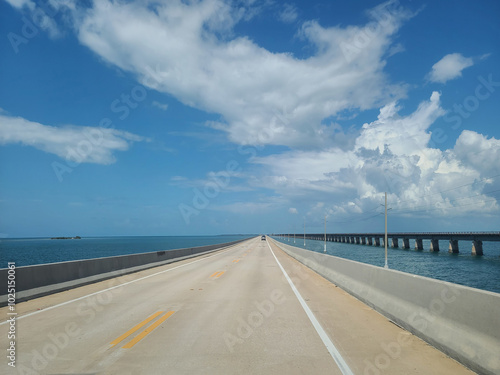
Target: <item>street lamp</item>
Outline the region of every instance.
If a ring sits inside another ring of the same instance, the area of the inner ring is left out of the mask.
[[[387,229],[387,210],[388,212],[387,203],[387,192],[385,192],[385,235],[384,239],[385,251],[385,263],[384,268],[389,268],[388,265],[388,257],[387,248],[388,250],[387,242],[388,238]],[[389,210],[391,209],[390,207]]]
[[[326,247],[326,214],[325,212],[324,219],[324,226],[325,230],[324,235],[324,253],[326,253],[327,252]]]
[[[304,218],[304,248],[306,245],[306,240],[305,225],[305,216]]]

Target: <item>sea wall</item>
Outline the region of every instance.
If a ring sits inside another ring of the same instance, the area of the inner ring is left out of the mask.
[[[19,267],[15,269],[15,280],[16,302],[34,298],[103,280],[181,260],[219,250],[232,246],[246,240],[244,239],[227,243],[196,247],[128,255],[90,259]],[[6,285],[8,278],[8,269],[0,269],[0,275],[1,285]],[[5,306],[7,302],[6,286],[0,292],[0,306]]]
[[[473,370],[482,374],[500,374],[500,294],[477,289],[393,270],[387,269],[290,246],[273,240],[273,242],[288,254],[379,312],[394,322]]]

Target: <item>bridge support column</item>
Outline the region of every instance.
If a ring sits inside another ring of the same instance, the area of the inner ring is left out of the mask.
[[[449,253],[453,253],[457,254],[459,253],[458,240],[456,240],[450,239],[449,244]]]
[[[372,237],[367,237],[367,243],[370,247],[371,246],[373,245],[373,241]]]
[[[375,240],[375,246],[380,246],[380,238],[376,237]]]
[[[431,239],[430,250],[432,252],[439,252],[439,240],[437,239]]]
[[[392,240],[392,247],[394,248],[398,248],[399,246],[398,242],[398,238],[397,237],[393,237]]]
[[[483,250],[482,241],[480,240],[473,240],[472,243],[472,255],[483,255]]]
[[[403,238],[403,249],[408,249],[410,248],[409,239],[407,238]]]
[[[422,239],[415,239],[415,250],[423,250],[423,246]]]
[[[355,242],[356,244],[360,244],[361,240],[360,242],[360,237],[355,237]]]
[[[354,237],[350,237],[350,242],[351,244],[355,243],[355,238]]]
[[[366,245],[366,237],[361,237],[361,243],[362,245]]]

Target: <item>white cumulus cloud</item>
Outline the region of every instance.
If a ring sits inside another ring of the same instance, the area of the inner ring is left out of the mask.
[[[0,114],[0,144],[18,143],[36,148],[43,151],[54,154],[61,158],[74,162],[83,163],[111,164],[116,161],[114,151],[127,151],[133,142],[144,141],[148,139],[125,131],[109,128],[74,126],[55,127],[34,122],[18,117],[14,117]]]
[[[466,68],[471,66],[475,63],[472,58],[468,58],[458,53],[454,53],[444,56],[443,58],[433,65],[431,70],[428,75],[428,79],[432,82],[444,83],[448,81],[459,77],[462,75],[462,71]]]
[[[440,104],[440,95],[434,91],[428,101],[423,101],[413,113],[402,117],[398,113],[398,103],[391,103],[381,108],[378,118],[373,122],[364,124],[351,150],[343,150],[337,147],[312,151],[295,150],[276,155],[255,158],[253,162],[262,167],[262,177],[253,184],[269,188],[289,198],[292,204],[300,197],[309,196],[318,201],[336,202],[321,209],[333,215],[359,214],[379,205],[384,192],[388,192],[395,214],[430,212],[436,216],[448,214],[452,208],[455,214],[495,212],[499,207],[494,195],[488,193],[500,185],[500,180],[486,178],[500,175],[500,164],[494,161],[500,158],[500,141],[465,129],[457,140],[454,148],[444,151],[428,146],[431,135],[429,129],[434,121],[445,113]],[[310,206],[316,204],[311,199]]]
[[[174,96],[184,104],[223,116],[217,128],[227,132],[231,141],[242,144],[280,144],[294,147],[308,147],[331,143],[333,130],[321,123],[323,119],[337,115],[343,110],[353,111],[374,108],[405,95],[406,87],[400,84],[391,84],[383,71],[385,64],[384,58],[391,47],[393,37],[402,24],[410,15],[402,9],[380,6],[372,14],[372,19],[365,26],[325,27],[314,21],[304,22],[299,33],[315,52],[309,58],[299,59],[289,53],[275,53],[263,48],[247,37],[234,35],[234,26],[243,19],[249,10],[221,0],[208,0],[186,3],[179,0],[162,3],[145,1],[135,3],[103,1],[95,2],[91,8],[81,9],[75,19],[79,41],[111,64],[136,75],[141,83],[149,87]],[[354,54],[347,55],[341,45],[352,45],[356,50]]]

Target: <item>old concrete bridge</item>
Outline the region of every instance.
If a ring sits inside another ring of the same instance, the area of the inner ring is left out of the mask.
[[[472,255],[483,255],[483,241],[500,241],[500,232],[399,232],[397,233],[388,233],[388,247],[398,248],[400,238],[402,241],[402,249],[410,249],[410,240],[414,240],[414,246],[415,250],[423,250],[423,240],[430,240],[430,251],[435,252],[440,250],[439,245],[439,240],[449,240],[449,253],[459,253],[458,240],[472,241]],[[332,242],[359,244],[373,246],[379,246],[383,245],[385,233],[325,233],[318,233],[314,234],[305,234],[305,239],[318,240],[324,240]],[[276,234],[276,236],[288,237],[304,238],[304,234],[288,234]]]

